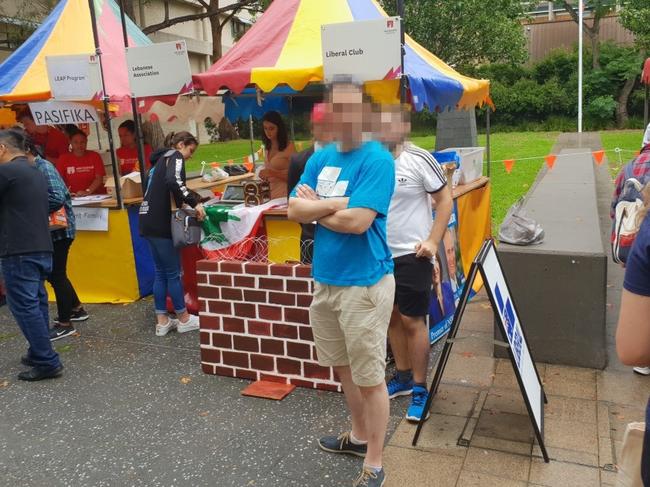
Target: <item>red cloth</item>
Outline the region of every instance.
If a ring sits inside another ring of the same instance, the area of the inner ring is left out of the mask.
[[[31,135],[34,144],[41,147],[44,153],[46,159],[55,164],[58,162],[59,157],[69,152],[69,141],[66,135],[61,131],[53,127],[48,127],[48,131],[44,134],[38,133]]]
[[[123,175],[130,173],[134,171],[139,171],[138,156],[137,148],[131,148],[119,147],[116,152],[120,165],[120,174]],[[144,145],[145,167],[148,170],[151,166],[149,158],[152,152],[151,146],[147,144]]]
[[[646,59],[642,73],[641,79],[642,83],[647,84],[645,85],[650,85],[650,58],[649,58],[647,59]]]
[[[105,176],[105,170],[102,159],[98,153],[93,151],[86,151],[85,156],[79,157],[69,152],[61,156],[56,166],[64,181],[72,193],[75,193],[87,190],[93,182],[97,176]],[[105,193],[105,188],[101,185],[94,193],[101,194]]]

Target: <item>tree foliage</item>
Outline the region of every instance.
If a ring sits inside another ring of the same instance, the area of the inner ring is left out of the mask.
[[[405,2],[405,20],[406,32],[426,48],[449,64],[465,66],[483,63],[520,63],[526,60],[527,55],[525,38],[521,22],[524,15],[522,3],[518,0],[409,0]],[[382,0],[383,5],[390,14],[396,15],[395,0]]]
[[[635,41],[638,47],[650,52],[650,1],[646,0],[627,0],[620,14],[620,20],[623,26],[632,32],[635,36]]]

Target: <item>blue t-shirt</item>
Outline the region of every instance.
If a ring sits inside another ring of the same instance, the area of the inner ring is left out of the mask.
[[[338,152],[334,143],[317,152],[309,159],[299,184],[306,184],[317,191],[320,198],[339,197],[350,197],[348,208],[368,208],[377,212],[377,216],[367,231],[360,235],[335,232],[317,224],[314,240],[314,252],[312,266],[313,277],[317,282],[338,286],[370,286],[375,284],[385,275],[393,272],[392,257],[387,244],[386,229],[387,215],[395,184],[394,160],[391,154],[378,142],[367,142],[357,149],[346,153]],[[291,196],[295,198],[295,188]]]
[[[633,245],[627,261],[624,282],[624,288],[628,291],[638,295],[650,297],[650,213],[643,221]]]

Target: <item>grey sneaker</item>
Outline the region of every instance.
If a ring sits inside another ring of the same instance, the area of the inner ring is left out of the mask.
[[[383,467],[377,474],[375,471],[364,466],[364,467],[360,475],[353,483],[353,487],[382,487],[384,484],[387,476],[386,476]]]
[[[345,453],[355,455],[361,457],[365,457],[367,450],[367,445],[358,445],[353,443],[350,439],[350,432],[341,433],[338,437],[332,436],[321,437],[318,441],[320,448],[326,451],[334,453]]]

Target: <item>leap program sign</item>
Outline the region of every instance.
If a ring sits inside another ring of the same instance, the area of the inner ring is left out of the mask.
[[[103,92],[98,57],[93,54],[46,56],[46,64],[52,99],[66,101],[87,101],[100,99]]]
[[[476,277],[480,274],[486,287],[486,291],[495,312],[496,322],[507,342],[502,345],[508,348],[510,359],[540,447],[545,461],[549,461],[544,441],[544,405],[546,398],[541,381],[531,354],[523,327],[500,264],[493,240],[488,239],[484,243],[470,269],[466,285],[456,310],[447,341],[441,355],[425,407],[425,411],[429,410],[433,398],[436,394],[453,345]],[[425,417],[424,414],[413,440],[413,446],[417,443]]]
[[[347,75],[352,76],[360,81],[371,81],[395,79],[401,77],[401,58],[400,21],[399,17],[390,17],[377,20],[350,22],[322,25],[322,51],[325,82],[329,82],[337,75]]]
[[[190,90],[191,86],[191,73],[187,49],[185,41],[170,42],[127,48],[126,54],[130,87],[134,97],[143,97],[181,94]]]

